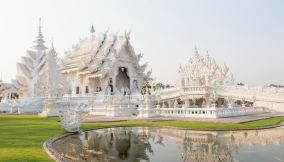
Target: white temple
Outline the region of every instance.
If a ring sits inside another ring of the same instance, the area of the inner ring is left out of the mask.
[[[58,58],[57,54],[52,44],[50,48],[45,47],[41,26],[40,24],[38,35],[31,50],[28,50],[26,56],[21,57],[21,62],[17,64],[17,72],[16,79],[11,84],[0,82],[0,112],[16,113],[39,113],[43,116],[50,116],[59,115],[60,111],[65,111],[65,109],[75,109],[79,107],[84,107],[83,111],[93,115],[116,116],[131,116],[144,117],[163,116],[186,117],[197,117],[214,118],[246,115],[271,111],[279,111],[284,112],[284,88],[272,88],[263,86],[257,87],[240,86],[234,84],[235,80],[233,75],[226,64],[220,65],[210,56],[208,52],[204,55],[200,54],[195,46],[194,51],[186,65],[180,67],[178,71],[180,75],[180,86],[164,89],[149,90],[147,85],[150,79],[151,71],[146,72],[147,64],[140,64],[143,54],[136,54],[130,42],[130,33],[125,33],[121,35],[111,33],[107,31],[103,33],[97,33],[92,25],[90,35],[73,45],[71,50],[66,51],[65,55],[62,59]]]
[[[94,94],[135,94],[140,93],[144,82],[149,79],[149,75],[144,74],[147,64],[140,65],[141,54],[136,54],[130,42],[130,33],[126,33],[122,35],[112,34],[107,31],[104,33],[96,33],[92,25],[90,36],[82,40],[77,44],[69,51],[67,51],[65,56],[62,60],[61,68],[60,70],[67,82],[68,93],[73,96],[78,96]]]

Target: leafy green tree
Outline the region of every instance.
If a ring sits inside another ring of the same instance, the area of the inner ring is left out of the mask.
[[[242,86],[246,85],[244,83],[240,82],[241,83],[237,83],[237,85]]]

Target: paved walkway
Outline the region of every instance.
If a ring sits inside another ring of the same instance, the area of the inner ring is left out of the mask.
[[[243,116],[224,118],[219,118],[215,119],[209,118],[205,118],[181,117],[156,117],[148,118],[128,117],[115,117],[95,116],[88,116],[83,120],[86,122],[111,122],[126,121],[130,120],[135,121],[164,121],[168,120],[187,121],[204,121],[208,122],[225,123],[238,123],[256,120],[268,118],[274,116],[284,116],[284,113],[263,113],[261,114],[256,114]]]

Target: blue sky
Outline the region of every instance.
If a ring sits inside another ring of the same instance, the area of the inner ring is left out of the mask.
[[[158,81],[166,83],[177,84],[179,79],[177,71],[179,64],[184,64],[191,55],[195,44],[202,54],[207,50],[221,64],[226,62],[235,76],[237,81],[252,84],[264,84],[273,83],[284,84],[284,1],[278,0],[181,0],[82,0],[31,0],[19,1],[11,0],[0,0],[0,71],[4,81],[8,81],[16,75],[16,63],[29,47],[33,46],[33,41],[37,33],[38,23],[38,17],[42,18],[43,33],[48,46],[49,46],[53,38],[55,47],[60,57],[64,56],[64,51],[69,49],[81,38],[88,36],[91,24],[94,24],[96,31],[103,32],[109,28],[111,32],[118,32],[131,31],[131,41],[137,53],[144,53],[144,61],[149,61],[149,66],[153,71],[153,76]]]

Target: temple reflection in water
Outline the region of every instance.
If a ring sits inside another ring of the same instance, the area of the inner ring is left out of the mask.
[[[172,155],[176,161],[182,161],[186,162],[191,161],[196,162],[205,161],[218,162],[243,161],[260,161],[253,154],[260,154],[259,159],[261,156],[262,152],[269,152],[270,148],[277,149],[279,153],[273,151],[270,157],[265,155],[266,159],[261,160],[270,161],[284,160],[284,155],[280,153],[284,148],[283,144],[284,136],[284,128],[280,128],[261,130],[214,132],[196,131],[164,128],[146,127],[121,127],[117,128],[108,128],[84,132],[78,135],[71,135],[56,141],[53,145],[55,149],[67,159],[73,161],[87,161],[132,162],[155,161],[159,160],[164,161],[173,161],[168,158]],[[255,151],[253,153],[249,152],[250,148]]]

